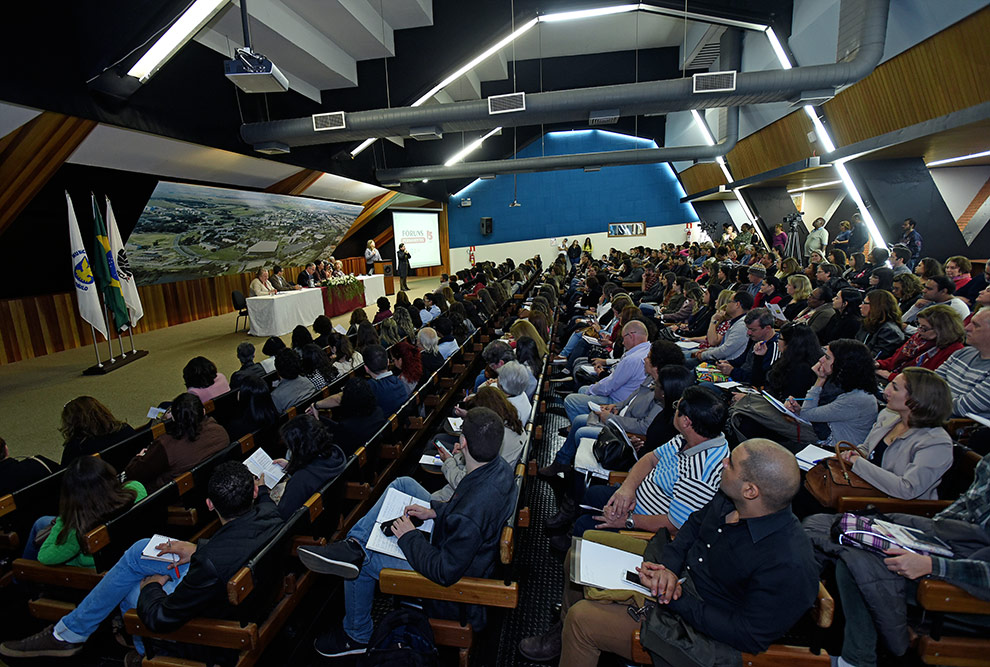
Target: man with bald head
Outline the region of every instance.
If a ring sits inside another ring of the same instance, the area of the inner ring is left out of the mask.
[[[760,653],[789,630],[815,602],[818,586],[818,569],[810,542],[789,505],[800,484],[800,474],[794,454],[770,440],[752,439],[742,443],[724,459],[720,490],[706,506],[691,514],[670,543],[668,530],[660,530],[646,546],[638,575],[657,601],[657,606],[633,615],[626,604],[582,598],[567,608],[560,643],[560,664],[570,667],[594,667],[602,650],[631,659],[631,637],[634,630],[641,629],[641,641],[657,665],[689,666],[742,664],[741,652]],[[597,541],[595,531],[588,531],[583,537]],[[615,543],[624,550],[639,551]]]
[[[567,396],[564,400],[565,411],[572,424],[578,416],[589,412],[588,403],[593,402],[600,404],[620,404],[641,386],[646,377],[643,361],[649,353],[650,347],[647,327],[642,321],[632,320],[622,328],[622,338],[625,351],[619,361],[613,368],[610,375],[591,385],[581,387],[578,392]]]

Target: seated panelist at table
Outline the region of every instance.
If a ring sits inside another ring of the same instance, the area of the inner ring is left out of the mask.
[[[262,268],[257,271],[255,279],[250,283],[249,290],[251,297],[273,295],[278,291],[269,280],[269,273],[267,269]]]
[[[272,269],[271,283],[276,290],[280,292],[297,290],[301,289],[301,286],[290,283],[284,276],[282,267],[278,265],[274,265]]]
[[[298,284],[302,287],[317,287],[316,267],[314,263],[308,263],[303,272],[301,272],[297,280]]]

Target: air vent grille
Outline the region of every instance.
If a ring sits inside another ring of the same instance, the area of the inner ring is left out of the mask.
[[[322,131],[343,129],[346,127],[345,112],[339,111],[335,112],[316,114],[312,115],[313,129],[318,132]]]
[[[589,116],[589,125],[607,125],[614,124],[618,121],[620,114],[619,109],[607,109],[605,110],[592,111]]]
[[[724,72],[700,73],[693,75],[693,93],[719,92],[734,91],[736,87],[736,71],[722,71]]]
[[[524,111],[526,107],[525,102],[525,92],[515,93],[488,97],[489,113],[491,115],[514,112]]]

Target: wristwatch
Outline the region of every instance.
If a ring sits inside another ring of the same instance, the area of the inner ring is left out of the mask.
[[[633,518],[633,513],[630,511],[625,522],[625,527],[627,530],[631,530],[635,529],[635,522]]]

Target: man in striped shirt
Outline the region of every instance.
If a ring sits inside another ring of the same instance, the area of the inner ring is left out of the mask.
[[[973,413],[985,417],[990,416],[990,309],[982,309],[973,315],[969,323],[965,326],[967,346],[956,352],[937,369],[936,373],[948,382],[953,396],[953,416],[965,417],[967,413]]]
[[[686,389],[674,405],[675,413],[673,423],[679,434],[639,460],[629,472],[627,479],[617,488],[603,485],[590,487],[581,503],[585,505],[605,508],[600,516],[584,515],[575,523],[574,534],[579,537],[588,529],[617,530],[625,529],[657,532],[665,528],[672,538],[693,513],[707,505],[719,490],[723,468],[722,461],[729,456],[729,449],[723,432],[728,413],[725,403],[712,389],[695,386]],[[538,661],[550,660],[560,654],[563,620],[570,606],[583,597],[583,589],[565,578],[561,621],[555,624],[544,634],[522,640],[518,649],[527,659]],[[562,541],[569,544],[570,537],[554,536],[550,543]],[[565,571],[569,571],[573,553],[569,552],[565,562]]]

